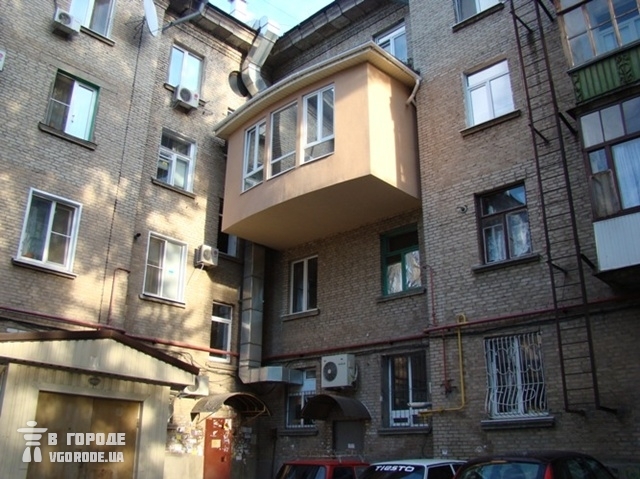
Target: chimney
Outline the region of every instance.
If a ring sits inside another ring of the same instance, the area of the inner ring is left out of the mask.
[[[230,15],[242,22],[248,23],[249,19],[249,15],[247,9],[247,0],[229,0],[230,6]]]

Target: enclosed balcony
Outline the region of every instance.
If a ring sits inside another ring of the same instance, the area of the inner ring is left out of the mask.
[[[415,111],[412,101],[420,81],[417,74],[373,43],[368,43],[330,60],[293,74],[258,94],[216,127],[215,134],[228,142],[223,228],[226,232],[275,249],[283,249],[345,231],[419,207],[419,179]]]

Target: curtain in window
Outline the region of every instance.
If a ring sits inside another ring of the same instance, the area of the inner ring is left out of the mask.
[[[49,222],[49,217],[51,209],[51,202],[42,198],[32,197],[22,248],[22,256],[40,261],[44,259],[44,250]]]
[[[528,215],[526,211],[510,214],[507,217],[507,222],[509,234],[509,249],[511,258],[516,257],[531,253],[531,243],[528,219]]]
[[[386,274],[387,280],[387,293],[392,294],[390,293],[402,292],[402,265],[400,261],[387,265],[387,270]]]
[[[413,251],[405,254],[405,266],[406,270],[405,272],[407,280],[407,288],[415,288],[421,286],[421,275],[420,256],[419,251]]]
[[[622,208],[626,209],[640,205],[640,138],[635,139],[618,145],[613,146],[612,149],[617,176],[621,199]]]

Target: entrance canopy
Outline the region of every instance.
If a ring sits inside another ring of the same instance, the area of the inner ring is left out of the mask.
[[[192,421],[197,414],[205,412],[214,413],[224,405],[229,406],[245,416],[253,418],[264,414],[271,415],[265,403],[257,397],[249,393],[241,392],[232,392],[228,393],[210,395],[199,400],[192,409],[191,414]]]
[[[359,400],[342,396],[330,394],[319,394],[309,399],[303,408],[301,414],[303,419],[313,419],[326,420],[334,410],[340,415],[335,419],[352,420],[367,420],[371,419],[370,413],[364,404]]]

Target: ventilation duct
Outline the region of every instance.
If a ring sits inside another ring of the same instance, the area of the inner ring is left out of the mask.
[[[278,28],[264,17],[260,23],[264,22],[263,26],[259,28],[258,33],[253,43],[247,56],[242,64],[241,75],[244,84],[249,93],[252,97],[269,86],[265,81],[262,76],[261,70],[278,37]]]
[[[195,0],[196,10],[193,12],[185,16],[172,21],[167,24],[163,26],[162,31],[164,31],[169,28],[178,24],[183,23],[192,19],[201,17],[204,13],[204,11],[208,3],[208,0]]]

